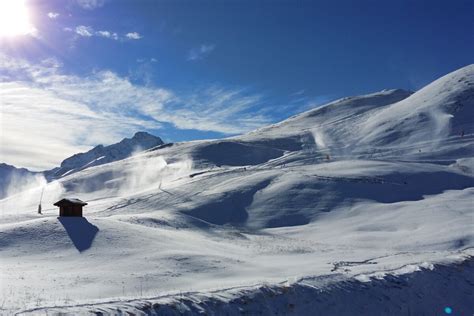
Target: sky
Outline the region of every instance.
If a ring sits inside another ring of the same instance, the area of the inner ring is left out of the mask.
[[[140,131],[147,131],[169,142],[225,137],[247,132],[342,97],[369,93],[389,88],[416,90],[445,74],[472,63],[474,59],[474,0],[428,0],[291,1],[225,0],[216,1],[182,0],[0,0],[0,162],[41,171],[58,166],[63,159],[75,153],[85,151],[98,144],[111,144]]]

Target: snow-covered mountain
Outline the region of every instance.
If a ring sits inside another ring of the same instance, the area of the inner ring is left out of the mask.
[[[468,145],[470,139],[460,135],[471,135],[473,131],[473,108],[474,98],[472,78],[473,64],[443,77],[413,94],[402,90],[388,90],[363,96],[344,98],[293,117],[280,123],[261,129],[238,138],[246,141],[261,140],[286,150],[291,150],[305,145],[300,139],[305,136],[314,142],[316,151],[329,153],[338,158],[351,157],[365,158],[372,157],[386,158],[393,155],[405,159],[421,159],[425,156],[428,158],[453,159],[472,154],[466,146],[451,146],[453,141],[461,144],[465,140]]]
[[[458,314],[472,314],[474,298],[472,288],[474,236],[473,208],[474,180],[474,64],[444,76],[415,93],[399,90],[387,90],[367,95],[342,99],[246,134],[225,139],[186,142],[152,148],[128,159],[92,166],[66,174],[56,180],[0,201],[0,276],[5,310],[38,313],[48,311],[77,313],[122,312],[157,314],[227,313],[231,315],[265,313],[282,315],[292,313],[314,315],[441,314],[447,305]],[[51,205],[62,197],[76,197],[89,203],[84,210],[85,218],[57,218],[58,210]],[[44,187],[43,215],[36,215],[36,205]]]
[[[100,165],[127,158],[133,154],[164,144],[160,138],[145,132],[138,132],[131,138],[125,138],[119,142],[108,146],[99,145],[84,153],[79,153],[65,159],[59,167],[41,172],[32,172],[25,168],[18,168],[4,163],[0,163],[0,199],[4,198],[9,195],[15,194],[22,190],[28,190],[29,188],[43,184],[46,180],[50,181],[75,172],[91,167]]]
[[[56,178],[82,170],[89,167],[100,165],[123,159],[130,157],[133,153],[152,148],[163,144],[163,142],[160,138],[145,132],[138,132],[131,138],[126,138],[119,142],[108,146],[99,145],[84,153],[78,153],[64,160],[59,167],[45,172],[46,178]]]

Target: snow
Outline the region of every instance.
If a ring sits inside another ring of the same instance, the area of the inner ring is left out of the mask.
[[[473,199],[474,188],[473,149],[474,65],[449,74],[415,93],[398,90],[387,90],[369,95],[342,99],[247,134],[221,140],[194,141],[156,147],[128,158],[86,168],[0,200],[0,307],[7,312],[68,311],[72,313],[128,311],[134,313],[150,311],[170,314],[203,312],[237,314],[243,311],[284,314],[290,310],[298,314],[435,314],[444,307],[442,298],[455,309],[472,313],[472,259],[474,242]],[[85,218],[57,218],[58,210],[51,204],[66,196],[76,196],[89,204],[84,209]],[[43,216],[35,213],[43,188]]]
[[[163,142],[160,138],[144,132],[138,132],[131,138],[126,138],[118,143],[107,146],[99,145],[85,153],[80,153],[72,156],[66,159],[62,162],[60,167],[45,171],[45,175],[48,179],[52,179],[68,175],[86,168],[111,162],[124,159],[139,151],[149,149],[163,144]]]
[[[58,206],[58,204],[61,204],[63,202],[68,202],[70,203],[83,205],[87,205],[87,203],[86,203],[81,200],[77,198],[64,198],[59,201],[53,204],[54,205]]]
[[[471,259],[461,263],[421,267],[409,274],[394,274],[383,279],[366,276],[349,279],[339,276],[323,276],[303,278],[294,283],[262,284],[245,287],[235,287],[204,292],[192,292],[170,293],[155,297],[110,301],[93,304],[70,305],[65,307],[34,308],[23,314],[47,312],[51,313],[88,314],[115,314],[119,312],[135,315],[192,315],[199,314],[222,315],[286,315],[290,314],[301,315],[377,315],[422,315],[426,314],[441,315],[448,307],[456,315],[468,315],[472,311],[474,298],[472,287],[474,267]],[[463,297],[456,296],[461,291],[470,301],[463,301]]]
[[[38,173],[32,172],[24,168],[18,168],[4,163],[0,163],[0,199],[5,197],[19,192],[24,189],[33,188],[45,182],[42,175]]]

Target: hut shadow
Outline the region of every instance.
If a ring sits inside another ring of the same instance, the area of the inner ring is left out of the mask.
[[[98,227],[88,222],[86,218],[82,217],[58,217],[59,222],[62,224],[74,245],[79,252],[82,252],[90,248],[95,237],[99,230]]]

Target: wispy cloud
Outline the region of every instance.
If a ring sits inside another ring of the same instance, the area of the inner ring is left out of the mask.
[[[94,133],[99,132],[96,127],[90,124],[95,121],[99,124],[108,122],[98,122],[93,112],[82,105],[57,98],[53,93],[21,83],[11,82],[9,83],[0,83],[0,96],[2,100],[2,132],[1,139],[0,160],[9,163],[19,166],[24,166],[35,169],[46,169],[57,165],[59,161],[72,154],[89,149],[86,141],[82,144],[78,140],[88,134],[85,128],[90,127]],[[21,99],[17,96],[21,94]]]
[[[74,28],[68,27],[62,29],[67,32],[72,32],[76,34],[81,37],[91,37],[95,36],[115,40],[135,40],[143,38],[139,33],[134,32],[130,33],[126,33],[125,35],[121,36],[116,32],[109,31],[107,30],[103,30],[95,31],[93,27],[83,25],[79,25]]]
[[[130,32],[126,34],[125,37],[129,39],[137,40],[142,38],[143,36],[136,32]]]
[[[110,71],[96,71],[84,77],[65,74],[62,70],[60,61],[49,59],[39,63],[30,63],[24,60],[13,59],[0,54],[0,97],[2,101],[2,124],[0,160],[15,165],[39,169],[53,167],[70,154],[83,150],[100,143],[108,144],[130,135],[137,130],[158,129],[166,122],[180,129],[192,129],[204,131],[212,131],[228,134],[237,134],[259,127],[271,121],[270,117],[258,110],[264,100],[262,95],[254,94],[242,89],[233,89],[216,86],[188,92],[174,91],[158,87],[135,85],[127,78]]]
[[[155,58],[138,58],[136,60],[137,64],[133,64],[129,65],[128,76],[133,82],[137,83],[141,83],[149,86],[153,86],[153,81],[155,77],[155,72],[156,66],[155,64],[159,61]]]
[[[48,12],[47,16],[51,19],[55,19],[59,17],[60,15],[59,13],[55,12]]]
[[[215,45],[211,44],[203,44],[198,47],[194,48],[192,48],[189,52],[187,58],[187,60],[192,61],[194,61],[202,59],[209,55],[215,48]]]
[[[271,122],[271,118],[260,111],[260,107],[264,101],[263,95],[250,93],[244,89],[232,89],[215,86],[204,89],[200,89],[187,94],[181,94],[168,101],[166,111],[158,113],[151,109],[146,110],[151,116],[156,117],[165,122],[171,122],[177,127],[181,129],[194,129],[204,131],[214,131],[226,134],[238,134],[255,129]]]
[[[94,31],[92,27],[91,27],[80,25],[75,28],[75,33],[83,37],[91,37],[94,35]]]
[[[159,61],[157,59],[152,57],[153,58],[139,58],[136,60],[138,64],[139,63],[148,63],[146,62],[155,63]]]
[[[104,31],[97,31],[95,34],[100,37],[102,37],[109,38],[114,40],[118,40],[119,38],[118,34],[114,32]]]
[[[279,104],[276,111],[284,117],[295,114],[303,112],[320,106],[326,104],[331,101],[336,99],[336,95],[317,95],[319,96],[307,95],[306,90],[299,90],[291,94],[290,94],[285,104]]]
[[[93,10],[97,8],[102,7],[106,2],[106,0],[76,0],[77,4],[84,9],[89,10]]]

